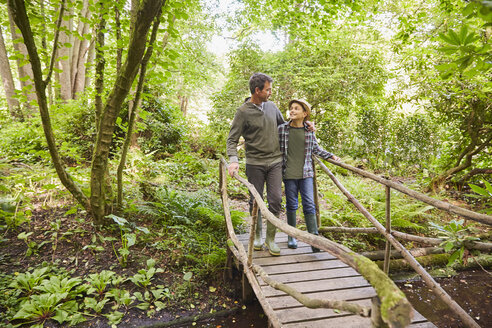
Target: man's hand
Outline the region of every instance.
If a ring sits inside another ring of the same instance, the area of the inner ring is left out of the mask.
[[[307,121],[305,122],[308,127],[308,130],[311,132],[316,132],[316,129],[314,123],[310,121]]]
[[[232,178],[234,175],[234,173],[238,172],[239,168],[239,164],[237,162],[233,162],[229,165],[228,170],[229,174]]]
[[[334,155],[329,159],[332,159],[336,161],[340,161],[341,160],[338,156]]]

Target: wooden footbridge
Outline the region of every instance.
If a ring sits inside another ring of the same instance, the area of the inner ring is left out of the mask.
[[[346,301],[370,308],[372,301],[377,295],[373,287],[355,270],[332,255],[326,252],[312,253],[311,246],[300,241],[297,249],[287,249],[287,235],[283,233],[276,233],[276,243],[281,249],[281,257],[272,257],[268,251],[255,251],[253,255],[253,263],[262,267],[265,272],[270,278],[294,288],[302,294],[314,299],[328,299],[336,301]],[[293,297],[268,285],[257,275],[259,287],[282,327],[299,327],[314,328],[337,327],[371,327],[371,318],[336,310],[324,308],[307,308]],[[410,327],[430,328],[436,326],[414,310]],[[246,249],[248,245],[249,234],[237,235]],[[243,289],[243,293],[252,293],[254,289],[246,284]],[[247,298],[251,295],[243,295]]]
[[[403,294],[388,276],[390,246],[394,247],[422,278],[426,283],[456,314],[466,327],[480,327],[433,279],[395,238],[390,225],[389,194],[390,187],[439,208],[487,224],[492,225],[492,216],[472,212],[428,197],[387,180],[339,162],[328,161],[386,185],[387,195],[387,227],[382,226],[337,180],[321,161],[316,160],[321,167],[347,197],[387,240],[384,272],[371,261],[343,246],[320,236],[316,236],[290,226],[269,212],[261,197],[252,185],[236,173],[234,177],[247,186],[254,197],[255,203],[249,233],[236,235],[231,222],[229,204],[227,193],[227,163],[222,159],[220,166],[221,192],[228,233],[228,268],[235,266],[243,272],[243,299],[248,300],[256,296],[269,320],[271,327],[405,327],[436,327],[432,323],[415,311]],[[253,245],[258,209],[262,211],[262,217],[272,223],[280,230],[276,235],[276,242],[281,249],[281,256],[273,257],[266,250],[253,252]],[[297,238],[300,246],[296,249],[287,249],[287,234]],[[491,244],[474,242],[470,247],[490,250]],[[319,253],[312,253],[311,245],[324,250]],[[409,239],[419,237],[410,235]]]

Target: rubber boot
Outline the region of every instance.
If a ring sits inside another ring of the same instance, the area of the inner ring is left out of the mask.
[[[257,224],[255,232],[254,245],[254,250],[262,250],[262,242],[261,238],[262,232],[262,220],[261,213],[262,212],[258,211]]]
[[[296,227],[296,212],[286,212],[287,217],[287,221],[290,226],[295,227]],[[298,247],[296,238],[289,236],[288,237],[288,248],[295,249]]]
[[[315,235],[318,235],[318,231],[316,214],[305,214],[305,220],[308,232]],[[311,246],[312,250],[313,253],[318,252],[321,250],[313,246]]]
[[[280,254],[280,248],[276,245],[275,240],[276,228],[273,224],[268,221],[267,222],[267,226],[265,243],[264,244],[267,248],[268,249],[270,254],[274,256],[279,256]]]

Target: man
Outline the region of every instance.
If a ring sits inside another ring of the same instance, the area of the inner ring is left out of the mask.
[[[232,123],[227,141],[227,154],[230,160],[229,173],[232,177],[239,167],[237,153],[237,145],[241,135],[245,139],[246,173],[248,180],[256,189],[262,198],[265,182],[267,190],[267,198],[269,209],[275,216],[279,216],[281,208],[282,160],[282,154],[279,149],[278,126],[284,123],[284,118],[275,104],[267,99],[271,96],[273,79],[266,74],[256,73],[251,76],[249,83],[251,98],[238,108]],[[267,220],[266,240],[264,244],[272,256],[280,256],[280,249],[275,242],[276,227]],[[261,238],[262,226],[261,214],[259,211],[254,244],[254,250],[262,250]],[[253,196],[250,194],[250,214],[252,210]]]

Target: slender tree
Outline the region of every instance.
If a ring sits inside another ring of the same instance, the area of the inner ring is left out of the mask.
[[[9,109],[12,117],[17,118],[21,118],[22,116],[19,110],[19,103],[15,97],[15,87],[10,65],[4,40],[3,36],[3,32],[0,25],[0,73],[2,80]]]
[[[130,90],[132,84],[136,76],[146,48],[147,38],[147,34],[154,19],[160,11],[164,3],[164,0],[143,0],[140,5],[133,24],[132,23],[131,35],[126,59],[116,79],[114,87],[106,101],[98,129],[91,170],[91,197],[90,197],[92,213],[97,224],[103,224],[104,220],[104,216],[108,214],[108,209],[105,198],[106,191],[104,188],[104,175],[107,168],[109,152],[117,116],[123,102]]]
[[[12,12],[12,17],[22,34],[32,67],[32,71],[41,119],[43,124],[43,128],[54,167],[62,183],[72,194],[77,200],[81,204],[87,209],[89,209],[89,204],[88,199],[67,172],[59,154],[52,128],[46,95],[46,89],[51,77],[55,60],[56,46],[58,39],[58,34],[56,32],[53,49],[53,54],[46,79],[43,80],[43,76],[41,63],[31,28],[30,22],[28,18],[24,1],[20,0],[8,0],[9,12]],[[64,2],[62,0],[57,25],[60,26],[64,10]]]

